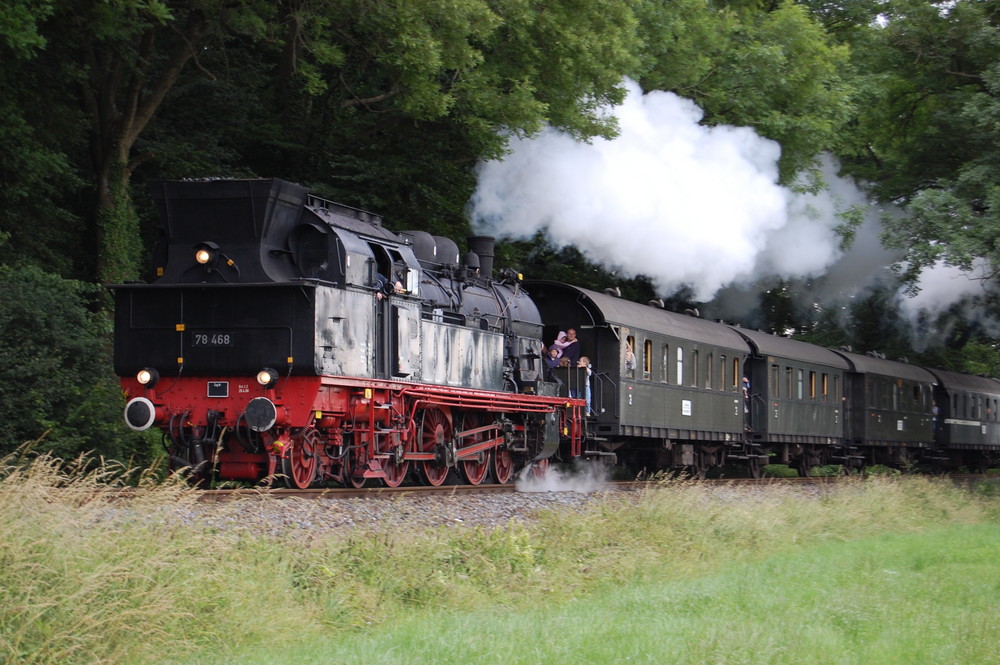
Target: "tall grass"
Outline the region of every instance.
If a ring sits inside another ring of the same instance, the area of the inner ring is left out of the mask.
[[[948,527],[1000,523],[997,500],[989,492],[958,490],[947,482],[918,478],[881,478],[847,482],[816,496],[778,486],[752,491],[673,481],[636,495],[608,495],[579,510],[554,511],[498,529],[475,528],[415,530],[406,526],[412,506],[400,500],[395,514],[374,527],[318,535],[296,528],[277,533],[215,526],[191,521],[197,493],[178,482],[157,483],[119,468],[81,463],[68,465],[43,457],[26,466],[7,459],[0,482],[0,663],[146,663],[245,662],[250,654],[267,654],[259,660],[339,639],[380,641],[412,616],[444,616],[445,625],[463,626],[455,617],[532,616],[539,622],[555,607],[571,607],[587,598],[619,614],[631,602],[621,590],[687,584],[743,566],[890,534],[925,534]],[[671,605],[672,614],[695,613],[713,591],[685,585],[669,593],[684,600]],[[585,632],[570,615],[561,630]],[[115,486],[138,484],[123,501]],[[233,526],[247,513],[228,505]],[[530,640],[547,632],[538,625]],[[784,574],[775,569],[776,587]]]

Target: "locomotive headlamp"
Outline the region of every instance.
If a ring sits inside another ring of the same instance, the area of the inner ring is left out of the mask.
[[[278,379],[278,374],[276,370],[269,368],[265,368],[257,373],[256,378],[260,385],[266,388],[272,388],[276,383]]]
[[[157,371],[153,368],[147,367],[139,371],[136,375],[136,380],[141,384],[149,388],[154,388],[160,378]]]
[[[204,266],[209,267],[213,266],[217,261],[219,253],[219,248],[217,244],[212,242],[203,242],[194,246],[195,252],[194,258],[197,263]]]

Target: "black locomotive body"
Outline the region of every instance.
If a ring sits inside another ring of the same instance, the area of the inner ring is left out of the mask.
[[[505,483],[517,468],[549,458],[564,439],[579,442],[580,400],[567,401],[539,383],[538,339],[542,328],[538,311],[513,277],[492,278],[492,246],[487,239],[476,239],[481,253],[460,257],[455,242],[418,232],[397,235],[384,228],[377,216],[310,196],[304,188],[280,180],[155,182],[152,190],[167,231],[153,283],[116,285],[115,368],[130,399],[125,420],[138,430],[155,425],[164,431],[174,466],[190,467],[195,476],[257,481],[282,472],[301,488],[323,479],[358,484],[377,477],[394,486],[404,481],[412,465],[424,481],[438,485],[456,471],[473,483],[483,482],[492,468],[494,478]]]
[[[465,255],[454,241],[419,231],[391,232],[376,215],[314,197],[303,187],[277,179],[154,182],[152,193],[164,223],[165,239],[156,254],[156,277],[151,283],[115,285],[115,369],[129,398],[124,417],[133,429],[160,428],[175,468],[187,468],[195,480],[263,481],[283,477],[299,488],[328,480],[358,486],[373,478],[395,487],[411,476],[424,483],[509,481],[519,469],[542,469],[551,460],[620,461],[634,471],[684,470],[696,475],[735,461],[757,477],[767,462],[787,463],[805,474],[818,464],[840,464],[850,472],[875,463],[905,468],[926,462],[938,468],[986,468],[1000,457],[1000,382],[819,347],[702,319],[553,281],[522,282],[509,268],[494,275],[492,238],[471,238]],[[559,331],[574,328],[589,366],[545,369],[541,353]]]

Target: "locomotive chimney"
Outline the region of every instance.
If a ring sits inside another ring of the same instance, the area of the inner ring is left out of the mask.
[[[468,245],[470,252],[474,253],[479,256],[480,262],[480,276],[490,279],[493,277],[493,269],[495,238],[491,236],[476,236],[468,238]]]

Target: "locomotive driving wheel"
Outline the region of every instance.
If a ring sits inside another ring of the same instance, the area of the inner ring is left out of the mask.
[[[505,448],[495,448],[490,456],[490,467],[493,478],[496,483],[501,485],[509,483],[514,473],[514,461],[511,452]]]
[[[357,489],[363,488],[366,482],[366,478],[363,474],[368,465],[367,447],[360,445],[351,445],[345,453],[343,460],[343,483]]]
[[[315,479],[319,461],[318,452],[322,444],[321,438],[318,432],[312,428],[308,428],[294,435],[291,439],[288,454],[281,459],[282,471],[286,478],[289,485],[301,489],[307,489]]]
[[[450,423],[447,415],[443,410],[436,408],[429,408],[424,411],[421,421],[418,445],[421,452],[430,453],[435,453],[435,459],[421,462],[422,477],[428,485],[439,486],[444,483],[449,473],[450,467],[447,460],[441,458],[445,450],[446,442],[450,440],[452,432]]]
[[[384,472],[383,482],[389,487],[399,487],[405,479],[409,469],[409,461],[402,458],[402,444],[398,444],[389,450],[389,457],[380,459],[382,469]]]
[[[461,460],[459,464],[463,478],[471,485],[480,485],[487,476],[490,469],[490,452],[486,449],[475,456]],[[487,414],[477,413],[466,413],[462,419],[462,430],[469,430],[484,427],[490,424],[491,420]],[[463,445],[475,445],[487,439],[487,432],[484,431],[466,438]]]

